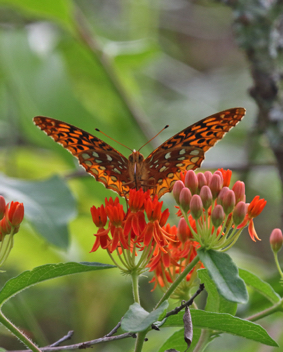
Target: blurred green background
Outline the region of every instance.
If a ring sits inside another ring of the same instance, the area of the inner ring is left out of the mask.
[[[233,107],[242,106],[248,110],[243,121],[207,154],[201,169],[215,170],[220,167],[234,169],[233,178],[245,181],[248,203],[257,194],[268,200],[267,206],[255,223],[261,242],[253,243],[246,229],[230,254],[238,265],[261,275],[263,279],[272,279],[275,269],[269,247],[269,234],[274,227],[280,227],[281,188],[272,153],[264,136],[259,138],[256,159],[250,160],[249,141],[255,121],[256,107],[248,93],[251,81],[248,65],[233,35],[233,14],[227,6],[208,1],[83,0],[74,2],[65,0],[38,1],[34,0],[0,0],[0,172],[16,181],[23,180],[36,183],[21,184],[23,188],[27,187],[40,205],[48,200],[53,218],[46,213],[43,238],[27,218],[15,238],[15,245],[0,277],[0,284],[23,271],[43,264],[70,261],[91,261],[111,263],[104,251],[89,253],[94,242],[95,227],[92,222],[89,210],[92,205],[100,206],[105,198],[116,195],[82,172],[74,158],[33,125],[32,118],[37,115],[49,116],[75,125],[93,134],[96,127],[132,149],[137,149],[166,125],[171,126],[141,151],[146,156],[158,145],[187,126],[213,113]],[[22,293],[5,305],[3,311],[17,325],[28,333],[41,346],[53,343],[71,330],[76,330],[72,343],[95,339],[109,332],[118,322],[132,302],[130,280],[114,269],[73,276],[41,284]],[[213,342],[207,351],[226,351],[229,342],[229,351],[272,351],[272,349],[229,336]],[[152,294],[149,275],[141,280],[141,304],[150,311],[162,293],[157,289]],[[92,351],[130,351],[134,341],[126,340],[93,346]],[[168,334],[153,331],[145,345],[145,352],[157,351]],[[23,349],[22,345],[0,327],[0,346],[9,349]],[[281,331],[278,326],[276,317],[262,322],[273,338],[278,341]],[[246,316],[266,302],[252,295],[251,305],[239,308],[240,316]],[[52,222],[60,224],[62,217],[70,221],[68,231],[64,228],[62,238],[52,230]],[[167,194],[162,200],[172,213],[170,223],[177,224],[172,196]],[[102,136],[105,141],[128,157],[128,150]],[[47,196],[43,182],[55,175],[61,176],[55,183],[50,183]],[[20,193],[8,200],[24,201]],[[255,166],[246,168],[252,162]],[[87,44],[91,42],[93,51]]]

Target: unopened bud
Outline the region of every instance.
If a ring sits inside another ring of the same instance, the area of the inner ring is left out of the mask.
[[[204,209],[207,210],[212,205],[212,201],[213,199],[211,191],[209,187],[205,185],[205,186],[202,187],[200,191],[200,195],[203,205]]]
[[[221,187],[223,187],[224,181],[223,175],[221,171],[218,170],[214,172],[214,175],[219,175],[219,176],[221,179]]]
[[[207,185],[210,186],[210,182],[212,177],[212,173],[209,171],[205,171],[204,174],[205,177],[207,182]]]
[[[224,211],[222,206],[218,204],[219,205],[216,205],[212,212],[211,217],[213,225],[217,228],[223,223],[225,216]]]
[[[235,194],[236,204],[241,201],[245,201],[245,183],[241,181],[235,181],[237,182],[233,185],[232,190],[233,190]]]
[[[229,190],[225,195],[222,203],[223,209],[226,215],[230,214],[233,210],[235,206],[235,195],[233,191],[231,190]]]
[[[197,176],[198,182],[198,186],[199,192],[203,186],[207,185],[207,181],[203,173],[198,173]]]
[[[194,171],[193,170],[189,170],[186,175],[185,178],[185,186],[189,188],[192,194],[196,194],[198,187],[198,180],[196,175]]]
[[[191,200],[190,203],[190,210],[192,217],[196,220],[198,220],[202,214],[203,210],[203,206],[202,201],[200,197],[201,196],[194,194],[196,195],[193,195]]]
[[[223,200],[225,196],[230,190],[228,187],[223,187],[218,195],[217,199],[217,203],[221,205],[223,205]]]
[[[240,201],[235,207],[233,213],[233,221],[235,225],[236,226],[237,226],[242,223],[246,215],[247,211],[247,206],[244,201]]]
[[[190,203],[192,196],[191,191],[187,188],[185,187],[181,190],[179,199],[181,208],[186,212],[190,209]]]
[[[3,196],[0,196],[0,221],[3,217],[5,212],[6,204],[5,200]]]
[[[185,243],[191,236],[191,232],[187,224],[185,219],[183,218],[181,218],[178,225],[178,239],[183,243]]]
[[[12,201],[9,206],[8,211],[6,208],[7,215],[10,222],[12,226],[16,227],[19,226],[22,221],[24,217],[24,207],[23,203],[15,202]]]
[[[222,180],[218,174],[213,174],[210,183],[210,187],[212,194],[213,198],[215,199],[218,195],[222,187]]]
[[[177,180],[174,185],[173,188],[173,195],[175,200],[178,205],[180,205],[180,198],[179,200],[181,190],[185,187],[183,182],[179,180]]]
[[[277,253],[281,248],[283,243],[283,237],[282,232],[279,228],[275,228],[272,232],[270,236],[270,244],[273,251],[273,252]]]

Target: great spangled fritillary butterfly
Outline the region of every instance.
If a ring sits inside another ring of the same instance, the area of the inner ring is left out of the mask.
[[[47,117],[38,116],[34,118],[34,123],[42,130],[74,155],[89,174],[106,187],[116,192],[121,196],[127,198],[130,189],[137,189],[150,190],[151,195],[155,195],[159,198],[166,193],[171,191],[176,180],[180,179],[180,173],[186,170],[193,170],[199,167],[204,159],[205,152],[215,145],[217,141],[221,140],[227,132],[239,122],[245,114],[245,108],[232,108],[207,117],[186,128],[167,140],[156,149],[145,159],[139,151],[133,150],[128,159],[119,152],[100,139],[76,127],[61,121]]]

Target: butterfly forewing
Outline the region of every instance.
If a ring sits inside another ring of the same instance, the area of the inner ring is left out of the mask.
[[[152,188],[152,194],[157,194],[159,199],[163,194],[171,191],[176,180],[180,179],[180,173],[186,170],[195,169],[199,167],[204,159],[204,153],[214,146],[217,142],[223,138],[225,134],[241,120],[245,114],[245,108],[235,108],[226,110],[210,116],[186,128],[166,141],[155,150],[146,158],[145,163],[147,163],[148,173],[148,180],[157,187]]]
[[[38,116],[33,119],[35,124],[55,141],[71,152],[74,156],[78,158],[79,162],[85,169],[88,173],[92,175],[95,179],[122,196],[129,190],[129,179],[127,170],[128,168],[128,161],[123,155],[106,143],[98,138],[72,125],[53,119],[46,117]]]

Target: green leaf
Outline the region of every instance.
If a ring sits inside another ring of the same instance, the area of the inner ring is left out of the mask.
[[[238,273],[238,269],[228,254],[212,250],[207,250],[200,249],[198,252],[200,259],[207,269],[212,279],[216,285],[219,293],[221,295],[228,300],[232,302],[239,303],[246,303],[248,299],[248,295],[244,281],[240,278]]]
[[[76,215],[75,200],[72,194],[64,181],[59,176],[54,176],[47,180],[35,182],[9,178],[0,173],[0,193],[8,200],[23,202],[25,209],[25,217],[44,238],[53,245],[63,248],[68,247],[68,232],[67,223]]]
[[[210,277],[207,269],[199,269],[198,272],[198,276],[201,281],[205,284],[205,288],[208,294],[205,310],[213,312],[228,313],[234,315],[236,312],[237,308],[237,304],[233,302],[226,300],[223,296],[218,294],[218,291],[216,286],[214,282]]]
[[[277,344],[260,325],[243,319],[238,318],[226,313],[216,313],[203,311],[201,310],[191,309],[191,312],[193,327],[196,328],[216,330],[223,333],[229,333],[237,336],[242,337],[259,342],[266,345],[273,346],[278,346]],[[175,316],[169,316],[163,326],[163,327],[170,326],[183,326],[182,315],[179,314]]]
[[[274,290],[271,285],[270,285],[266,282],[262,280],[254,274],[246,270],[242,269],[239,268],[239,273],[240,277],[244,280],[246,284],[254,289],[274,304],[280,302],[281,298]]]
[[[177,331],[169,337],[166,341],[160,348],[157,352],[163,352],[166,350],[171,349],[175,349],[181,351],[185,351],[187,348],[187,344],[184,339],[184,329],[180,329],[182,330]],[[192,352],[197,343],[200,337],[201,331],[201,329],[195,328],[194,327],[193,334],[193,338],[192,342],[190,346]]]
[[[162,313],[166,310],[168,306],[168,301],[164,301],[159,308],[149,313],[145,310],[137,303],[132,304],[129,309],[124,316],[121,327],[124,331],[131,332],[140,332],[145,330],[149,327],[155,322],[156,322]]]
[[[24,13],[28,13],[32,17],[39,18],[43,17],[48,19],[52,19],[58,22],[68,28],[72,28],[72,17],[73,9],[72,2],[68,0],[45,1],[31,0],[24,0],[26,1],[18,0],[0,0],[0,3],[9,5],[10,7],[14,7]]]
[[[114,268],[115,266],[111,265],[93,262],[94,263],[88,262],[79,263],[73,262],[67,262],[69,263],[49,264],[37,267],[29,271],[25,271],[16,277],[11,279],[6,282],[4,286],[0,292],[0,306],[4,304],[8,299],[29,287],[44,281],[68,275],[78,273]]]

